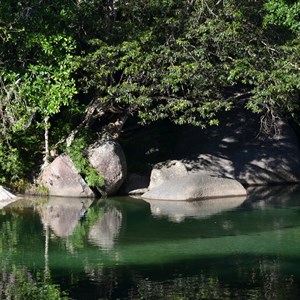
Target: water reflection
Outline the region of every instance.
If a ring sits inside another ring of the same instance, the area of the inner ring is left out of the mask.
[[[56,236],[61,237],[67,237],[72,234],[75,228],[79,221],[84,215],[87,210],[92,203],[91,199],[72,198],[50,197],[46,203],[39,206],[38,210],[40,214],[42,223],[46,226],[50,226]]]
[[[240,206],[246,199],[246,197],[234,197],[230,198],[219,198],[188,202],[189,201],[183,202],[184,201],[179,202],[154,200],[146,200],[150,205],[152,215],[156,217],[168,217],[170,221],[178,222],[182,222],[187,217],[191,218],[202,219],[227,211],[234,209]]]
[[[122,221],[122,214],[119,210],[114,207],[107,207],[104,212],[103,216],[99,219],[90,227],[88,235],[88,239],[91,243],[100,247],[107,250],[112,249],[121,229]]]
[[[28,288],[30,292],[39,293],[39,288],[57,295],[66,289],[72,299],[273,299],[300,299],[300,245],[298,241],[300,234],[300,194],[281,194],[280,198],[259,197],[246,200],[242,198],[214,199],[197,202],[173,203],[162,201],[149,201],[150,204],[140,201],[121,198],[94,201],[79,199],[55,198],[27,201],[18,201],[0,211],[0,273],[0,299],[33,299],[25,296],[24,291]],[[264,200],[264,210],[254,204]],[[6,268],[1,265],[2,261],[7,261]],[[20,282],[19,275],[26,279]],[[13,292],[7,290],[14,287]],[[47,294],[48,299],[54,299]],[[56,236],[61,238],[50,238]]]
[[[299,203],[298,202],[298,197],[300,190],[300,186],[295,184],[290,185],[280,186],[267,186],[249,187],[247,190],[247,203],[250,207],[258,209],[263,209],[269,207],[270,205],[275,206],[273,205],[287,206]]]

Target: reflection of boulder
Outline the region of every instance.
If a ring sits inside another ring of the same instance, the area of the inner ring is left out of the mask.
[[[122,223],[122,215],[120,211],[113,207],[109,207],[105,212],[102,218],[95,223],[90,229],[89,234],[89,241],[94,244],[100,247],[105,249],[109,249],[113,248],[114,243],[120,231]]]
[[[187,217],[197,218],[198,219],[207,218],[213,215],[237,208],[246,200],[246,197],[241,197],[217,198],[206,200],[187,202],[175,202],[156,200],[150,200],[146,202],[150,203],[152,215],[162,217],[167,217],[171,220],[177,222],[181,222]]]
[[[42,223],[45,225],[49,225],[55,234],[60,237],[68,237],[73,231],[80,219],[84,214],[87,208],[91,205],[92,201],[91,199],[71,198],[65,198],[51,197],[48,202],[38,208],[41,216]]]

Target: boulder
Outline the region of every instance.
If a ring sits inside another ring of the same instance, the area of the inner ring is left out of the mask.
[[[188,174],[187,170],[184,164],[181,162],[177,160],[172,160],[170,161],[162,162],[155,165],[154,166],[151,172],[150,181],[150,183],[148,189],[150,190],[173,178],[180,177],[184,176]]]
[[[272,121],[270,128],[262,130],[260,115],[251,113],[241,109],[237,109],[220,116],[220,126],[203,129],[191,126],[181,128],[176,148],[174,151],[176,159],[181,160],[186,166],[189,173],[196,173],[200,171],[204,171],[214,176],[226,177],[235,179],[247,186],[258,185],[295,183],[300,182],[300,152],[298,140],[292,128],[282,119],[278,118]]]
[[[119,189],[124,181],[126,177],[127,171],[127,167],[125,155],[121,147],[117,142],[109,140],[110,141],[105,141],[97,142],[88,148],[88,157],[89,161],[99,174],[104,177],[105,183],[104,191],[107,195],[111,195],[115,194]]]
[[[0,209],[1,209],[7,205],[19,199],[19,198],[11,193],[1,186],[0,187]]]
[[[46,167],[41,176],[40,180],[42,185],[48,189],[49,195],[53,196],[76,197],[94,197],[95,195],[81,176],[76,169],[72,161],[68,155],[62,154],[55,159],[50,165]]]
[[[214,177],[201,173],[196,174],[190,174],[185,176],[173,178],[154,188],[142,195],[142,198],[148,199],[165,200],[174,200],[181,201],[201,199],[224,197],[239,196],[245,196],[246,192],[245,188],[237,181],[231,179]]]

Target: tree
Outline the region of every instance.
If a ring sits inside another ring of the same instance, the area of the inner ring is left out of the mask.
[[[116,139],[129,116],[137,116],[142,124],[168,118],[178,124],[192,124],[204,127],[218,124],[218,113],[238,105],[264,115],[262,129],[267,130],[278,115],[296,119],[299,106],[299,5],[297,1],[285,0],[226,0],[222,1],[204,0],[152,0],[148,1],[96,0],[82,1],[62,0],[41,1],[35,0],[15,2],[11,0],[0,4],[0,61],[2,69],[0,75],[1,117],[0,136],[0,154],[3,159],[0,168],[3,179],[14,176],[24,177],[26,173],[20,162],[28,153],[27,149],[32,148],[36,151],[30,170],[44,150],[44,164],[49,160],[48,154],[51,147],[57,148],[65,143],[69,147],[80,131],[89,130],[93,133],[107,134]],[[67,121],[62,120],[67,115]]]
[[[8,159],[15,161],[20,160],[20,156],[25,156],[23,149],[35,143],[39,148],[41,144],[41,130],[44,130],[44,166],[49,162],[49,129],[51,125],[50,118],[59,113],[64,106],[72,110],[77,108],[77,100],[73,97],[77,93],[73,73],[76,68],[76,62],[73,57],[76,45],[71,36],[65,33],[63,28],[54,29],[56,17],[48,24],[44,22],[54,14],[56,4],[39,6],[39,1],[23,2],[15,3],[11,1],[0,6],[0,10],[3,20],[2,35],[1,60],[3,67],[0,74],[0,94],[1,98],[0,113],[2,123],[0,137],[2,152],[10,152],[2,155],[7,158],[2,165],[2,181],[7,181],[8,173],[13,173],[16,178],[24,176],[24,167],[17,170],[8,166]],[[62,14],[64,5],[60,7]],[[32,158],[36,160],[34,153]],[[21,144],[25,141],[27,145]],[[60,17],[61,22],[64,17]],[[34,151],[35,147],[30,150]]]

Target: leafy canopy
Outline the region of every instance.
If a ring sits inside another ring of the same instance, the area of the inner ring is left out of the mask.
[[[299,58],[300,54],[299,31],[299,2],[290,0],[226,0],[222,1],[204,0],[152,0],[148,1],[136,0],[89,0],[15,1],[9,0],[0,2],[0,96],[1,100],[0,109],[0,177],[2,181],[24,176],[41,161],[44,145],[43,132],[46,128],[50,130],[50,146],[55,147],[71,133],[75,133],[80,129],[89,127],[93,132],[120,130],[127,117],[136,116],[142,124],[168,118],[178,124],[192,124],[205,127],[218,124],[218,112],[228,110],[237,105],[258,113],[283,116],[296,119],[299,108]],[[22,166],[22,161],[28,161],[28,168]],[[47,125],[42,121],[49,117]]]

